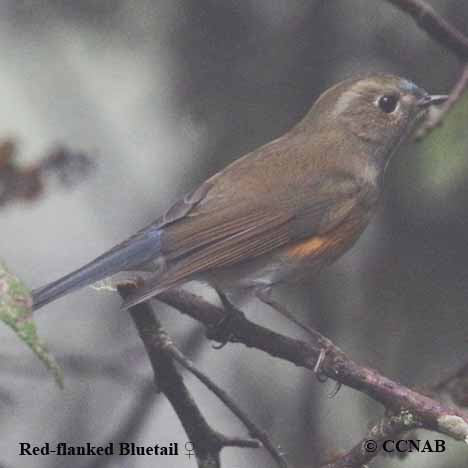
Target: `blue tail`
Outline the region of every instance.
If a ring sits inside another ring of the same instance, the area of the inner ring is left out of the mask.
[[[161,230],[156,228],[148,227],[126,241],[118,245],[89,263],[75,271],[49,284],[37,289],[32,292],[33,300],[33,309],[36,310],[49,303],[69,293],[113,275],[121,271],[136,269],[140,266],[161,256],[160,245]]]

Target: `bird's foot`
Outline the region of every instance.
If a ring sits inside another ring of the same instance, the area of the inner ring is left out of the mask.
[[[243,312],[236,308],[222,291],[215,289],[220,299],[226,314],[219,322],[208,329],[206,334],[209,339],[219,342],[219,344],[213,346],[214,349],[221,349],[229,342],[236,342],[236,337],[233,329],[235,324],[239,322],[239,320],[245,320],[245,316]]]
[[[313,370],[313,372],[316,378],[320,383],[324,383],[328,380],[328,376],[326,374],[323,369],[323,364],[326,358],[327,353],[329,349],[326,342],[320,343],[322,347]],[[339,382],[335,382],[335,386],[333,390],[329,393],[328,398],[334,398],[338,393],[341,388],[342,384]]]
[[[322,368],[328,351],[334,348],[333,343],[317,331],[300,321],[289,311],[287,307],[275,300],[271,296],[271,288],[270,288],[256,290],[256,295],[259,300],[275,310],[302,329],[316,341],[320,347],[320,352],[313,370],[315,376],[320,383],[325,383],[328,379],[328,377]],[[341,387],[341,384],[337,382],[335,387],[329,395],[331,399],[337,394]]]
[[[316,378],[319,382],[324,383],[328,378],[324,372],[322,366],[326,356],[327,351],[326,347],[322,347],[324,348],[321,348],[320,353],[317,359],[316,363],[314,367],[313,372]]]

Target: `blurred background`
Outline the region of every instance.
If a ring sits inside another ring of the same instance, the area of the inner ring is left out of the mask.
[[[0,141],[11,138],[18,143],[18,164],[32,164],[58,143],[91,156],[96,166],[88,177],[68,189],[51,178],[41,199],[8,204],[1,210],[0,256],[31,288],[53,280],[94,257],[159,216],[168,205],[229,162],[286,131],[305,113],[320,93],[335,82],[360,72],[383,71],[403,75],[433,93],[447,93],[461,71],[457,59],[428,37],[408,17],[382,0],[309,0],[112,0],[4,0],[0,1]],[[465,361],[468,336],[468,131],[468,100],[464,98],[440,127],[421,143],[406,145],[393,160],[387,173],[384,202],[379,214],[352,251],[301,290],[278,291],[276,295],[306,322],[322,331],[357,361],[409,386],[429,385]],[[65,370],[66,388],[61,392],[39,362],[5,325],[0,327],[0,413],[3,425],[0,461],[2,467],[174,467],[196,466],[194,459],[161,457],[102,458],[18,457],[19,443],[132,441],[145,445],[187,441],[180,424],[164,397],[153,393],[151,369],[128,313],[120,312],[118,295],[87,289],[45,307],[36,314],[39,331]],[[354,390],[343,387],[334,399],[327,398],[334,383],[319,384],[310,373],[243,346],[229,345],[219,352],[212,349],[200,326],[176,311],[160,305],[161,319],[184,352],[217,382],[280,444],[294,468],[312,467],[341,450],[350,449],[382,413],[382,407]],[[418,454],[405,459],[377,458],[372,467],[466,467],[466,446],[450,442],[445,454]],[[186,380],[210,424],[229,435],[246,434],[231,414],[190,375]],[[249,318],[290,335],[304,338],[303,333],[266,307],[254,302],[244,305]],[[222,454],[225,467],[275,466],[262,450],[225,449]],[[468,31],[468,3],[461,0],[435,0],[429,3],[461,30]],[[419,438],[438,437],[422,432]]]

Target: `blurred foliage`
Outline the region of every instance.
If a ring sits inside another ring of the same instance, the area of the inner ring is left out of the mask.
[[[468,97],[466,93],[462,98],[445,117],[441,127],[437,129],[423,141],[422,146],[423,155],[418,158],[420,178],[425,189],[430,190],[443,196],[461,184],[465,182],[468,175],[468,142],[467,133],[468,111]]]
[[[68,187],[71,186],[88,174],[93,166],[92,160],[86,154],[72,152],[64,147],[58,147],[31,165],[24,167],[17,162],[17,145],[15,141],[8,139],[0,143],[0,207],[14,201],[30,202],[37,199],[44,192],[44,179],[47,174],[54,174],[61,185]]]
[[[49,352],[45,344],[38,335],[36,326],[32,318],[32,299],[29,291],[17,277],[8,271],[4,265],[0,262],[0,320],[9,326],[24,343],[28,345],[31,349],[52,373],[56,382],[60,388],[63,388],[63,372],[53,356]]]

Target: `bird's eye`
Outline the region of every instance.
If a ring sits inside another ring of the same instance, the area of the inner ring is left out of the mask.
[[[399,96],[396,94],[388,94],[380,97],[377,102],[378,106],[382,111],[386,113],[390,113],[394,112],[398,105],[399,100]]]

